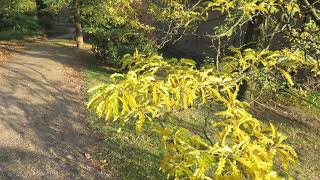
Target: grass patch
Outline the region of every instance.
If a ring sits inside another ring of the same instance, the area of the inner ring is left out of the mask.
[[[1,31],[0,34],[0,40],[20,40],[32,37],[42,36],[44,35],[43,32],[35,31],[20,31],[8,30],[6,31]]]
[[[65,47],[76,47],[75,43],[76,43],[75,41],[67,39],[49,39],[48,42],[48,44],[56,46]]]
[[[314,126],[307,125],[305,121],[314,121],[310,113],[307,118],[303,119],[299,119],[299,121],[287,118],[275,113],[262,108],[259,112],[255,113],[258,118],[262,120],[266,123],[270,123],[274,124],[278,131],[284,134],[288,137],[287,142],[290,145],[295,149],[298,154],[297,166],[292,168],[291,176],[292,174],[295,179],[316,179],[320,178],[319,174],[320,168],[320,154],[318,153],[320,146],[320,141],[319,139],[320,135],[319,124]],[[302,114],[302,116],[307,117],[303,114],[306,114],[305,108],[301,108],[295,107],[295,114]],[[313,113],[320,113],[319,109],[318,111],[313,111]]]
[[[320,107],[320,91],[313,90],[309,92],[308,93],[306,99],[313,104],[313,105],[306,103],[305,103],[308,107],[312,107],[311,108],[316,106],[319,107]]]

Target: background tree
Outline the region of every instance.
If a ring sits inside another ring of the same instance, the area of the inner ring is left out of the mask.
[[[80,0],[75,0],[73,1],[74,7],[74,17],[75,31],[76,35],[75,33],[75,38],[77,42],[77,47],[82,47],[84,42],[83,39],[83,32],[81,22],[81,7]]]
[[[44,15],[44,11],[47,7],[45,3],[44,4],[43,0],[36,0],[37,11],[37,15],[39,19],[43,17]]]
[[[42,28],[39,24],[39,22],[36,16],[36,4],[33,0],[11,1],[4,0],[0,0],[0,39],[9,39],[12,37],[19,39],[28,36],[35,36],[43,34]]]

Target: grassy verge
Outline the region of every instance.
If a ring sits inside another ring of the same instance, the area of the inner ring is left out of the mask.
[[[287,142],[290,145],[295,149],[298,154],[297,165],[296,167],[292,167],[291,175],[296,179],[319,179],[320,177],[319,173],[320,169],[320,155],[318,152],[320,147],[320,143],[319,136],[320,138],[319,124],[309,124],[305,121],[315,121],[311,118],[311,115],[307,116],[305,114],[307,113],[304,108],[299,109],[297,106],[295,109],[296,116],[298,113],[303,115],[300,117],[305,117],[305,119],[294,119],[288,118],[263,108],[256,112],[256,116],[261,119],[266,123],[272,123],[277,127],[278,131],[284,134],[288,137]],[[320,111],[311,111],[308,113],[320,113]]]
[[[314,91],[309,91],[304,99],[313,103],[311,104],[306,102],[306,101],[286,95],[280,95],[276,97],[269,97],[269,99],[265,99],[266,103],[264,105],[260,104],[255,104],[252,108],[255,116],[265,122],[274,124],[280,132],[288,137],[287,142],[289,144],[295,149],[298,155],[297,162],[297,166],[292,168],[291,174],[296,179],[320,179],[319,170],[320,172],[320,154],[318,153],[320,146],[320,109],[315,106],[320,105],[320,96],[319,91],[312,90]]]
[[[20,31],[8,30],[6,31],[0,31],[0,40],[22,40],[28,38],[35,37],[39,37],[44,36],[44,33],[40,31]]]
[[[161,150],[158,143],[158,137],[151,136],[149,133],[137,135],[132,124],[122,129],[121,133],[117,132],[120,127],[113,123],[106,122],[96,117],[93,113],[88,113],[88,119],[91,127],[95,129],[101,136],[103,140],[102,149],[95,157],[100,160],[106,160],[106,170],[111,173],[114,177],[121,179],[165,179],[165,175],[159,171],[159,164],[161,160]],[[278,128],[280,132],[288,136],[287,143],[293,146],[296,150],[299,156],[297,166],[293,167],[292,174],[295,179],[319,179],[320,163],[320,155],[318,151],[320,147],[320,124],[319,117],[314,115],[320,115],[320,110],[306,107],[301,104],[295,104],[288,108],[296,115],[301,118],[292,119],[269,110],[264,107],[253,106],[255,116],[262,120],[265,124],[272,123]],[[204,124],[206,119],[214,120],[214,112],[218,106],[209,105],[200,109],[192,109],[175,114],[178,119],[179,125],[199,134],[203,133]],[[111,74],[117,70],[109,68],[104,68],[94,63],[94,58],[91,57],[86,64],[86,77],[89,87],[97,84],[103,82],[107,83]],[[320,102],[315,98],[313,92],[312,100],[316,101],[315,104]],[[214,137],[214,131],[212,131],[212,137]]]

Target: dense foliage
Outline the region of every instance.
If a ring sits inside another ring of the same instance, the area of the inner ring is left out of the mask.
[[[0,39],[22,39],[26,37],[41,36],[53,29],[56,23],[61,18],[70,22],[70,19],[73,19],[72,14],[72,4],[70,0],[59,0],[55,1],[51,0],[15,0],[11,1],[7,0],[0,0]],[[69,24],[65,24],[66,26]]]
[[[132,52],[136,49],[145,53],[155,52],[155,48],[152,41],[145,38],[144,34],[136,31],[135,29],[124,25],[120,26],[115,26],[108,28],[97,28],[97,30],[90,30],[89,26],[84,29],[87,34],[88,41],[94,45],[93,51],[100,60],[105,64],[113,66],[121,66],[121,60],[124,55]]]
[[[220,17],[226,20],[226,24],[216,27],[214,33],[205,35],[214,43],[221,42],[221,38],[230,39],[239,32],[244,24],[248,26],[244,42],[239,46],[232,44],[226,49],[221,48],[217,50],[218,55],[215,61],[198,68],[193,60],[185,59],[164,59],[160,54],[144,55],[137,51],[132,55],[126,55],[123,60],[123,69],[130,70],[125,74],[114,74],[112,83],[99,85],[88,92],[95,92],[88,103],[88,107],[94,109],[100,117],[126,125],[128,121],[135,121],[137,131],[141,133],[145,130],[160,134],[162,138],[164,155],[161,165],[161,169],[174,178],[207,179],[279,179],[283,176],[290,177],[288,169],[294,163],[297,155],[293,148],[285,144],[286,137],[275,130],[273,124],[265,125],[251,115],[248,110],[248,104],[239,100],[239,92],[242,97],[248,86],[267,91],[278,92],[284,89],[288,90],[296,88],[292,75],[303,69],[307,69],[311,76],[319,74],[318,56],[311,52],[319,53],[319,43],[310,43],[310,37],[319,38],[318,27],[304,9],[311,8],[298,1],[275,1],[271,0],[261,1],[251,1],[241,0],[196,2],[186,1],[165,0],[160,2],[150,1],[141,1],[144,6],[149,7],[149,16],[153,17],[154,22],[163,23],[159,26],[151,26],[150,22],[144,24],[149,28],[161,33],[160,45],[169,41],[176,40],[189,33],[193,33],[199,22],[206,21],[210,12],[215,11],[227,17]],[[170,112],[177,111],[213,102],[220,104],[221,110],[214,115],[220,118],[207,124],[214,130],[218,135],[214,138],[200,136],[189,130],[172,124],[169,117]],[[290,46],[285,45],[274,46],[273,39],[278,35],[291,41]],[[301,19],[309,19],[301,24],[295,23]],[[111,14],[111,17],[126,17],[118,14]],[[280,169],[287,174],[279,175]],[[272,23],[266,25],[267,19]],[[265,34],[272,30],[270,35]],[[304,48],[300,46],[308,44]],[[228,53],[220,53],[221,50]],[[270,50],[271,48],[280,50]]]
[[[147,53],[154,52],[155,48],[152,40],[145,37],[145,34],[137,26],[142,26],[135,18],[137,15],[126,1],[106,0],[100,0],[98,1],[86,1],[81,5],[83,6],[82,13],[84,26],[84,30],[87,36],[88,41],[93,45],[95,54],[106,64],[117,66],[121,66],[121,60],[124,55],[132,52],[136,49],[142,52]]]
[[[13,37],[18,38],[22,38],[26,36],[33,36],[42,34],[42,28],[39,24],[39,22],[36,16],[36,6],[35,2],[31,0],[15,1],[10,1],[0,0],[0,39],[5,39]]]
[[[301,62],[299,54],[286,51],[278,52],[257,52],[250,50],[243,53],[238,52],[232,57],[226,57],[226,59],[237,59],[227,64],[225,72],[218,72],[211,68],[196,69],[194,61],[186,59],[176,60],[177,59],[165,60],[160,56],[156,55],[145,57],[137,52],[132,56],[125,56],[124,67],[130,69],[127,75],[116,74],[112,76],[114,83],[99,86],[90,90],[98,92],[91,99],[87,106],[96,109],[100,117],[105,116],[106,120],[120,121],[124,126],[128,121],[136,119],[136,131],[142,131],[146,125],[154,131],[162,135],[164,145],[165,155],[161,165],[162,169],[177,178],[187,176],[195,178],[206,178],[231,177],[272,179],[278,177],[273,167],[273,162],[277,156],[283,160],[283,168],[288,171],[288,162],[295,162],[296,153],[290,146],[283,144],[285,137],[276,131],[272,125],[265,127],[246,110],[247,104],[236,99],[239,88],[238,84],[243,79],[247,79],[249,75],[233,71],[238,68],[243,69],[248,65],[252,66],[262,63],[265,70],[276,70],[283,74],[289,84],[293,83],[291,77],[284,68],[291,64],[302,64],[314,66],[315,61]],[[172,111],[201,105],[211,101],[219,102],[225,109],[215,114],[221,117],[218,122],[210,122],[210,126],[220,129],[220,139],[204,139],[183,128],[173,127],[167,121],[160,121],[161,117]],[[255,76],[259,76],[264,72],[256,69]]]

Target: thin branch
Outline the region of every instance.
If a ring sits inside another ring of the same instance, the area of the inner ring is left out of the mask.
[[[300,0],[300,1],[303,5],[307,7],[308,11],[310,11],[309,13],[313,20],[316,22],[317,26],[319,26],[320,28],[320,18],[318,14],[316,9],[310,4],[308,0]]]
[[[214,144],[210,138],[207,132],[208,120],[208,118],[205,118],[205,123],[203,129],[203,133],[205,137],[205,139],[209,140],[208,141],[211,145],[212,146]]]

